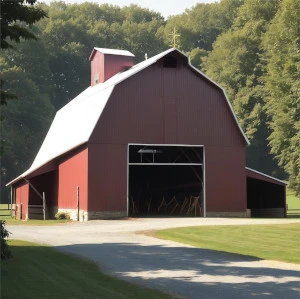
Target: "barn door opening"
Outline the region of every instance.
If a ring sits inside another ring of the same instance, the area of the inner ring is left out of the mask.
[[[205,186],[203,146],[153,145],[131,144],[128,147],[128,215],[134,217],[157,216],[200,217],[205,216]]]

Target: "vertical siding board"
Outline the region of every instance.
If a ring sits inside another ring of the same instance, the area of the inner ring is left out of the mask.
[[[19,209],[21,204],[22,204],[22,212],[21,219],[25,220],[26,218],[26,214],[28,213],[28,209],[29,191],[29,184],[27,183],[21,183],[16,186],[16,203],[18,206]]]
[[[77,199],[76,195],[78,185],[80,189],[80,209],[87,211],[87,200],[88,196],[87,191],[87,184],[88,150],[86,149],[61,162],[59,166],[58,189],[58,204],[60,208],[67,209],[76,209],[77,205]]]
[[[90,144],[89,151],[89,207],[89,211],[122,211],[126,212],[127,208],[127,145],[99,144]]]
[[[214,147],[206,147],[206,185],[207,207],[207,212],[233,212],[246,211],[246,190],[245,167],[245,154],[243,148],[233,147],[229,147],[221,149]]]

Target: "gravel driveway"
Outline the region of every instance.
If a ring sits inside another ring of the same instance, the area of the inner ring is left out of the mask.
[[[50,244],[62,251],[86,257],[96,262],[103,272],[126,280],[162,290],[182,298],[300,298],[300,265],[269,261],[248,257],[196,248],[170,241],[161,240],[135,233],[137,231],[196,225],[238,225],[273,224],[299,222],[300,220],[284,219],[231,219],[211,218],[142,218],[138,219],[90,221],[86,223],[73,223],[56,226],[6,226],[11,233],[10,239],[19,239]]]

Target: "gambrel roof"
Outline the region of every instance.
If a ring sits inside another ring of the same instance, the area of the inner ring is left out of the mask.
[[[152,65],[165,56],[173,52],[182,56],[186,61],[189,68],[218,88],[222,91],[235,121],[246,144],[250,143],[239,124],[230,102],[227,97],[224,89],[197,69],[188,63],[188,59],[185,54],[174,48],[172,48],[133,66],[129,69],[115,75],[103,83],[100,83],[92,87],[89,87],[57,112],[55,117],[42,145],[33,163],[29,169],[21,175],[6,185],[9,185],[25,177],[56,158],[89,141],[89,139],[106,105],[115,86],[146,68]],[[93,52],[99,48],[94,48]]]

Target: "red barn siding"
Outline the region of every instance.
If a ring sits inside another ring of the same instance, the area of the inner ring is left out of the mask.
[[[127,145],[97,144],[91,144],[89,147],[89,204],[89,211],[127,211]]]
[[[115,55],[110,55],[106,54],[105,56],[104,69],[104,81],[108,80],[110,78],[127,67],[131,67],[133,64],[133,58],[132,56],[128,56],[120,55],[121,56]]]
[[[80,209],[87,211],[87,200],[88,196],[87,191],[88,177],[87,173],[88,161],[88,151],[89,150],[85,149],[77,153],[61,162],[59,166],[58,187],[58,204],[59,208],[66,209],[76,209],[77,205],[77,185],[80,189]]]
[[[93,56],[91,63],[91,86],[95,86],[95,77],[97,73],[98,75],[98,83],[102,83],[104,82],[116,74],[121,71],[126,67],[131,67],[133,64],[133,57],[131,56],[117,55],[104,54],[98,51],[97,50]]]
[[[28,212],[28,207],[29,189],[29,185],[28,183],[24,183],[14,187],[16,188],[15,192],[16,191],[15,195],[16,197],[16,204],[18,207],[19,208],[21,204],[22,206],[22,212],[21,219],[25,220]]]
[[[225,147],[221,148],[211,147],[206,147],[205,150],[206,188],[206,199],[207,197],[206,206],[207,212],[245,212],[247,204],[246,197],[245,162],[245,152],[243,148],[233,147]]]
[[[154,65],[116,86],[110,98],[90,139],[90,143],[117,143],[126,144],[130,142],[165,144],[164,124],[166,120],[165,112],[171,114],[176,124],[170,125],[177,133],[178,138],[177,143],[186,144],[200,144],[220,146],[245,146],[245,141],[239,130],[225,98],[219,89],[185,68],[171,70],[176,73],[176,93],[175,97],[172,89],[174,85],[168,84],[162,79],[166,77],[161,75],[166,71]],[[168,97],[166,89],[171,93]]]

